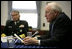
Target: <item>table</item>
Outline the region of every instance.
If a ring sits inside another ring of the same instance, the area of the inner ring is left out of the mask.
[[[39,46],[33,45],[35,46],[27,45],[14,45],[14,48],[57,48],[55,47],[51,47],[43,46]],[[1,48],[8,48],[7,43],[1,43]]]
[[[32,45],[27,45],[21,44],[21,41],[19,40],[16,42],[20,44],[16,44],[15,43],[14,48],[57,48],[55,47],[50,47],[44,46]],[[1,48],[8,48],[8,46],[7,42],[2,43],[4,42],[1,43]]]

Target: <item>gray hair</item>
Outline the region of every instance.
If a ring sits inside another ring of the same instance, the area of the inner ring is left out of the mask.
[[[60,6],[60,5],[55,2],[51,2],[51,3],[46,4],[52,8],[50,9],[60,12],[62,12],[62,10]]]
[[[13,12],[18,13],[19,15],[19,11],[17,10],[12,10],[10,14]]]

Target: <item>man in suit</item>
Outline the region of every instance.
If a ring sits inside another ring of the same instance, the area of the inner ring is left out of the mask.
[[[56,3],[54,2],[50,2],[52,3],[48,3],[45,8],[45,16],[47,20],[47,22],[50,22],[50,28],[49,26],[50,29],[48,33],[46,35],[38,37],[39,38],[32,37],[34,38],[26,37],[24,40],[24,44],[27,45],[33,44],[38,45],[48,46],[52,46],[59,47],[60,49],[60,47],[64,48],[67,47],[65,48],[70,47],[71,37],[71,22],[68,16],[63,12],[62,11],[61,7]]]
[[[4,29],[4,32],[7,36],[14,35],[15,32],[17,35],[25,34],[27,37],[28,27],[28,22],[24,21],[25,20],[20,20],[20,15],[19,11],[15,10],[11,12],[11,15],[13,20],[8,20],[6,23],[6,25]]]

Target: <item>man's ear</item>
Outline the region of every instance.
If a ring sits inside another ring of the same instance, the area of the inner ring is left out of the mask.
[[[55,11],[55,16],[56,16],[60,13],[58,11]]]
[[[20,19],[20,14],[19,17]]]

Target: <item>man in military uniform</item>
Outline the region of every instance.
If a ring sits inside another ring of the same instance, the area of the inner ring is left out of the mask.
[[[14,11],[11,12],[11,15],[13,20],[8,20],[6,23],[6,25],[4,29],[4,32],[7,36],[14,35],[15,32],[17,35],[25,34],[27,37],[28,27],[28,23],[26,21],[22,20],[20,20],[20,16],[19,11],[14,10]]]

